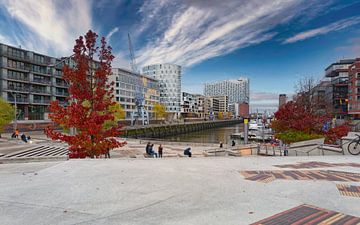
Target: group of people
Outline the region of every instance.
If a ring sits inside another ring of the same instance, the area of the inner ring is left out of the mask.
[[[158,148],[158,152],[157,153],[153,150],[154,144],[152,144],[149,142],[148,142],[145,149],[146,150],[146,154],[147,154],[154,157],[159,158],[157,157],[162,158],[163,154],[163,148],[161,144],[160,144]]]
[[[16,129],[15,132],[12,133],[11,138],[19,138],[20,135],[20,138],[23,142],[28,143],[30,141],[31,137],[29,136],[27,136],[23,133],[20,134],[18,129]]]
[[[152,144],[149,142],[148,142],[145,149],[146,150],[146,154],[150,155],[150,156],[158,158],[162,158],[163,154],[163,146],[160,144],[158,148],[158,150],[156,153],[153,148],[154,148],[154,144]],[[191,157],[192,156],[191,149],[190,147],[184,150],[184,155],[187,156]]]

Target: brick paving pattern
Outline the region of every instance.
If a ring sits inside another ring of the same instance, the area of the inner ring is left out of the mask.
[[[301,169],[319,168],[330,167],[351,167],[360,168],[360,164],[358,163],[330,163],[313,161],[311,162],[305,162],[294,164],[275,165],[274,166],[281,168]]]
[[[331,181],[354,182],[360,182],[360,173],[343,172],[339,171],[325,170],[272,170],[267,171],[239,171],[244,176],[246,180],[255,181],[266,183],[270,182],[277,179],[286,180],[320,180]]]
[[[360,225],[360,218],[344,214],[337,212],[324,209],[309,205],[301,205],[291,209],[272,216],[265,219],[252,224],[253,225],[312,225],[316,224],[331,225]]]
[[[341,195],[346,196],[355,197],[359,197],[360,199],[360,186],[346,185],[341,184],[337,184],[337,187]]]

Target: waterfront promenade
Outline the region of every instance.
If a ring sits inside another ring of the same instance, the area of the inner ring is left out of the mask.
[[[359,186],[360,176],[359,158],[354,156],[320,156],[316,157],[256,157],[182,158],[146,159],[97,159],[73,160],[61,162],[48,162],[5,164],[0,164],[0,218],[1,224],[113,224],[227,224],[251,224],[269,217],[280,220],[275,214],[289,210],[286,214],[290,219],[299,218],[299,210],[303,212],[311,219],[313,213],[320,213],[323,219],[360,221],[360,196],[343,189],[344,185]]]

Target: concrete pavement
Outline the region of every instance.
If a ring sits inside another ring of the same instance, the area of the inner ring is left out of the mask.
[[[0,165],[0,224],[177,224],[249,224],[302,204],[308,204],[358,217],[360,217],[360,198],[339,195],[336,184],[346,184],[359,185],[359,182],[322,181],[318,180],[275,180],[269,183],[246,180],[240,172],[246,170],[289,170],[289,168],[280,168],[275,165],[314,161],[339,164],[340,166],[328,168],[317,168],[313,170],[333,170],[360,173],[360,167],[345,166],[349,163],[359,163],[359,157],[351,156],[321,156],[317,157],[252,157],[236,158],[230,157],[208,158],[174,158],[152,159],[99,159],[71,160],[63,162],[48,162],[5,164]]]

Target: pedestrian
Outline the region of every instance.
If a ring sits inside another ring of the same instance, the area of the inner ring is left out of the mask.
[[[105,154],[105,158],[110,158],[110,148],[107,148],[107,150]]]
[[[156,152],[154,152],[153,148],[154,144],[151,144],[149,148],[150,154],[152,156],[153,156],[157,158],[158,156]]]
[[[162,158],[163,152],[163,148],[161,144],[160,144],[158,148],[158,154],[159,158]]]
[[[232,145],[230,146],[235,146],[235,142],[236,141],[232,140]]]
[[[22,133],[20,137],[22,138],[20,139],[26,143],[28,142],[27,139],[26,135],[23,133]]]
[[[19,136],[19,130],[17,128],[15,131],[15,138],[18,138]]]
[[[191,149],[190,147],[184,150],[184,154],[186,157],[186,155],[190,157],[192,156]]]
[[[220,148],[223,148],[223,144],[224,143],[220,142]]]
[[[148,142],[145,149],[146,150],[146,154],[150,155],[150,144],[151,146],[150,142]]]

